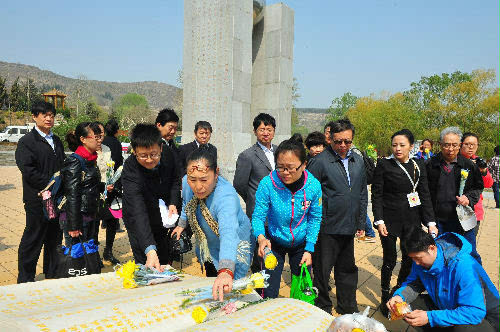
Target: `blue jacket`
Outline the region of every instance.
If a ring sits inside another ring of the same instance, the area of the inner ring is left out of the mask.
[[[255,240],[252,235],[250,222],[247,216],[242,210],[239,197],[235,190],[229,182],[220,175],[214,191],[207,198],[205,202],[213,218],[218,222],[219,228],[219,237],[213,232],[205,220],[200,211],[199,206],[196,212],[197,218],[201,228],[206,236],[210,255],[217,270],[224,268],[228,268],[234,272],[234,278],[237,279],[244,277],[247,273],[252,260],[253,248],[255,244]],[[187,176],[184,176],[182,183],[182,190],[183,204],[179,224],[182,228],[187,226],[187,216],[185,210],[185,206],[192,198],[194,194],[187,182]],[[195,248],[197,256],[200,259],[199,248]]]
[[[412,302],[422,291],[426,290],[439,310],[432,310],[427,312],[429,323],[432,327],[439,326],[443,327],[468,324],[475,325],[480,324],[485,317],[498,328],[499,310],[499,293],[481,265],[470,255],[472,246],[464,237],[455,233],[445,233],[436,239],[438,252],[436,259],[430,269],[426,269],[413,263],[411,274],[403,284],[394,294],[400,296],[407,302]]]
[[[322,197],[321,186],[318,180],[309,172],[305,171],[304,185],[297,192],[293,193],[283,184],[276,171],[274,171],[260,181],[256,194],[256,202],[254,211],[252,217],[252,225],[254,234],[256,238],[261,234],[266,236],[265,223],[267,219],[268,231],[271,238],[282,246],[290,248],[305,244],[305,251],[314,252],[314,248],[318,235],[321,223],[322,209]]]

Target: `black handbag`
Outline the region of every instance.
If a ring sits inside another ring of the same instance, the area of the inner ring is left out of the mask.
[[[94,244],[92,239],[84,243],[80,236],[79,238],[80,242],[76,244],[71,245],[66,255],[65,252],[65,248],[61,246],[58,252],[59,257],[56,274],[56,278],[68,278],[101,273],[100,258],[98,248],[98,246]],[[79,243],[84,254],[80,257],[73,257],[72,253],[78,246]],[[84,244],[94,248],[96,248],[90,254]]]

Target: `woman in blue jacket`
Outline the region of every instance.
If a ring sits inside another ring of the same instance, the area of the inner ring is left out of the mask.
[[[254,240],[251,230],[250,221],[241,208],[239,197],[236,191],[227,180],[220,176],[215,156],[203,146],[192,152],[187,158],[187,174],[182,181],[182,195],[183,199],[182,210],[178,225],[171,234],[179,239],[180,233],[186,228],[188,221],[195,236],[195,249],[199,262],[203,266],[205,262],[213,262],[217,272],[213,288],[214,299],[223,300],[223,293],[231,291],[233,279],[240,279],[247,274],[252,257]]]
[[[272,250],[277,259],[278,263],[275,269],[265,271],[270,274],[269,287],[264,289],[264,297],[274,298],[278,296],[280,283],[285,257],[288,253],[291,273],[297,277],[300,273],[300,266],[304,263],[310,267],[312,263],[312,255],[320,228],[322,211],[321,200],[322,195],[320,183],[312,174],[305,170],[306,164],[306,153],[303,144],[292,140],[288,140],[281,143],[275,152],[276,168],[271,174],[261,180],[256,193],[256,203],[252,218],[253,232],[258,241],[259,248],[258,252],[260,257],[264,257],[264,251],[266,247]],[[264,225],[267,220],[267,229]]]

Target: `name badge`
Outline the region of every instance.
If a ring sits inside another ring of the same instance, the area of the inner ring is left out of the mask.
[[[418,192],[413,192],[409,194],[407,194],[407,196],[410,207],[413,207],[421,205],[420,199],[418,195]]]

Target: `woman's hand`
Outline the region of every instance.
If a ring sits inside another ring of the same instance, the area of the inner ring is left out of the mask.
[[[311,253],[306,251],[303,255],[299,265],[300,267],[304,263],[308,266],[312,265],[312,257]]]
[[[267,247],[270,249],[271,249],[271,243],[268,239],[267,240],[263,234],[259,235],[258,240],[259,248],[258,253],[260,257],[264,257],[264,248]]]
[[[169,212],[168,217],[170,217],[174,214],[178,214],[177,209],[175,205],[169,205]]]
[[[147,258],[145,266],[150,268],[155,269],[160,272],[163,272],[164,268],[160,265],[159,258],[158,258],[156,250],[151,250],[146,254]]]
[[[82,233],[80,230],[77,230],[73,231],[68,231],[69,235],[74,238],[79,236],[83,234]]]
[[[232,276],[229,273],[225,272],[221,272],[217,277],[213,285],[212,291],[213,299],[216,300],[223,301],[224,299],[224,293],[228,293],[232,290],[233,280]]]
[[[176,236],[175,239],[178,240],[180,239],[180,236],[184,229],[184,228],[180,226],[176,226],[172,232],[171,235],[171,236],[173,239],[175,235]]]
[[[380,236],[384,236],[384,237],[388,236],[388,232],[386,227],[385,224],[379,224],[377,227],[378,231],[380,235]]]

